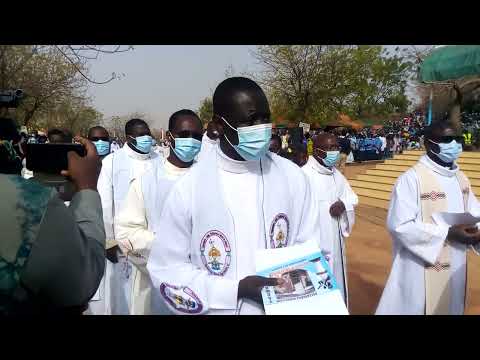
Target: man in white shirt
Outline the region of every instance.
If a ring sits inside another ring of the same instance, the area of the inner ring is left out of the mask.
[[[381,147],[380,149],[382,158],[383,158],[385,153],[385,149],[387,148],[387,140],[383,132],[380,132],[380,136],[379,137],[381,141]]]
[[[128,191],[129,186],[132,180],[138,177],[155,164],[160,158],[152,149],[152,139],[150,129],[146,122],[140,119],[130,119],[125,126],[127,142],[122,148],[104,158],[102,162],[102,168],[98,182],[98,189],[102,202],[103,214],[106,236],[107,252],[110,260],[107,260],[105,276],[99,290],[99,296],[94,298],[90,303],[90,309],[93,314],[129,314],[131,305],[130,300],[130,293],[132,278],[132,267],[118,246],[114,227]]]
[[[202,125],[198,116],[192,110],[181,110],[174,113],[169,120],[167,137],[172,150],[167,158],[157,162],[155,167],[147,171],[141,176],[132,181],[122,209],[116,223],[116,239],[122,250],[129,260],[135,266],[131,294],[131,315],[142,315],[151,313],[151,284],[146,265],[155,233],[163,231],[157,226],[162,212],[163,206],[174,183],[187,172],[194,162],[194,158],[200,151],[202,135]]]
[[[480,206],[472,191],[468,179],[459,169],[456,161],[462,150],[461,135],[454,126],[445,122],[437,122],[426,128],[425,143],[427,152],[415,166],[399,177],[393,189],[387,220],[387,226],[393,240],[393,260],[392,269],[376,312],[378,314],[448,314],[459,315],[464,313],[467,292],[466,275],[466,252],[469,246],[478,246],[480,239],[480,233],[477,227],[471,224],[462,224],[450,226],[442,222],[436,222],[432,215],[438,212],[463,213],[468,211],[480,217]]]
[[[317,208],[314,212],[322,224],[318,241],[319,246],[329,252],[333,263],[333,273],[346,304],[348,305],[348,294],[345,245],[344,239],[350,235],[354,222],[354,208],[358,203],[358,198],[343,175],[335,167],[339,160],[340,154],[340,148],[336,137],[328,132],[317,136],[314,142],[313,155],[309,157],[307,164],[302,169],[309,179],[315,205]]]
[[[261,88],[252,80],[240,76],[224,80],[216,89],[213,98],[214,120],[217,124],[220,137],[219,145],[197,164],[175,184],[164,207],[159,225],[163,233],[155,235],[147,267],[155,287],[170,311],[180,314],[263,314],[261,291],[263,287],[281,284],[282,280],[255,276],[255,253],[257,249],[285,247],[309,240],[314,241],[316,225],[311,215],[310,188],[306,178],[299,168],[287,160],[268,152],[272,126],[267,98]]]

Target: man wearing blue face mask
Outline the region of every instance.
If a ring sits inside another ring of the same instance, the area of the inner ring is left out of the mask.
[[[122,208],[131,182],[149,169],[153,168],[160,157],[152,149],[152,139],[149,127],[146,122],[140,119],[130,119],[125,126],[126,144],[120,149],[106,156],[102,162],[102,167],[98,182],[98,190],[102,201],[103,215],[105,227],[107,249],[109,253],[114,252],[116,256],[112,257],[107,262],[105,277],[103,282],[104,292],[100,288],[100,298],[95,309],[91,308],[93,314],[129,314],[131,307],[131,285],[133,281],[134,269],[118,246],[117,236],[115,232],[115,224]]]
[[[102,161],[110,152],[111,148],[111,144],[110,137],[108,131],[104,127],[100,126],[95,126],[90,129],[88,133],[88,139],[93,142],[97,150],[97,153]]]
[[[240,76],[224,80],[217,88],[213,96],[214,121],[219,134],[219,143],[174,185],[165,204],[158,226],[161,232],[155,234],[147,266],[155,288],[170,311],[177,314],[263,314],[261,291],[264,286],[280,284],[282,280],[255,276],[255,254],[258,249],[286,247],[309,240],[315,241],[317,227],[310,208],[310,190],[306,177],[296,165],[285,159],[268,151],[271,135],[272,126],[268,101],[262,89],[252,80]]]
[[[437,121],[425,129],[425,145],[427,153],[410,169],[399,177],[393,189],[387,220],[387,226],[393,240],[393,262],[391,272],[376,312],[378,314],[399,314],[430,315],[441,314],[462,315],[464,311],[468,290],[466,274],[466,253],[469,248],[479,248],[480,234],[477,224],[459,224],[451,226],[443,222],[434,220],[433,214],[440,212],[459,213],[470,212],[476,216],[480,216],[480,205],[473,192],[468,179],[464,173],[460,171],[456,162],[462,150],[462,136],[455,126],[445,121]]]
[[[346,261],[345,244],[344,240],[351,234],[354,223],[354,209],[358,204],[358,198],[350,186],[347,180],[335,166],[339,162],[341,149],[335,135],[328,133],[323,133],[316,137],[313,146],[313,155],[309,157],[307,164],[302,168],[310,182],[315,209],[314,213],[322,225],[320,229],[320,235],[317,239],[319,246],[329,252],[333,273],[346,304],[348,307],[348,295]]]
[[[152,304],[155,309],[155,313],[163,313],[161,301],[157,298],[151,296],[151,285],[146,266],[151,246],[155,233],[163,234],[162,228],[158,226],[163,206],[170,191],[175,182],[188,172],[201,148],[202,126],[200,119],[193,111],[184,109],[176,112],[170,117],[167,138],[170,145],[170,153],[167,159],[157,162],[155,167],[148,171],[138,178],[132,181],[122,210],[119,215],[116,224],[116,238],[125,254],[139,272],[132,285],[132,298],[131,315],[138,315],[151,314]]]

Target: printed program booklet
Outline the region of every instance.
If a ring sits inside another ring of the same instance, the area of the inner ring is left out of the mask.
[[[348,315],[348,311],[340,291],[338,288],[330,267],[318,246],[313,242],[285,248],[260,250],[256,254],[257,276],[282,278],[286,282],[281,286],[270,286],[262,288],[262,296],[266,315]]]

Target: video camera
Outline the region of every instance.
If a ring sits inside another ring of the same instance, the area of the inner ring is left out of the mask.
[[[19,89],[15,90],[0,90],[0,108],[17,108],[19,105],[20,101],[24,98],[25,94],[23,90],[22,89]]]

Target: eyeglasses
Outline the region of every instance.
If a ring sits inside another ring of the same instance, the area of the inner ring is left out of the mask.
[[[90,137],[89,140],[93,142],[99,141],[100,140],[110,142],[110,141],[109,137]]]
[[[170,133],[176,138],[191,138],[195,139],[199,141],[202,141],[203,134],[186,130],[185,131],[181,131],[175,134],[174,133]]]

